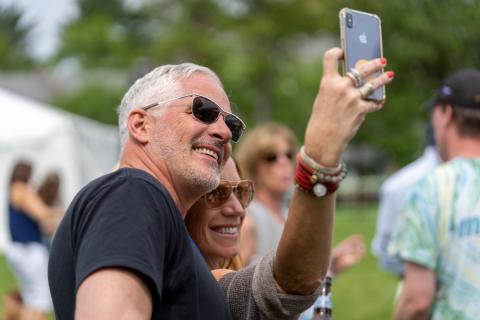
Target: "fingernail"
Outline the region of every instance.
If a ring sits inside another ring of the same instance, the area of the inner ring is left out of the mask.
[[[380,60],[382,65],[386,65],[387,63],[387,59],[385,58],[381,58]]]
[[[393,78],[395,74],[393,71],[390,71],[386,72],[386,73],[389,78]]]

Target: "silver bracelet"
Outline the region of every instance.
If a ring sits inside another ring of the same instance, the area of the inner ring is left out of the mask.
[[[325,167],[319,164],[314,160],[307,155],[305,151],[305,147],[303,145],[300,149],[300,155],[303,161],[316,172],[323,173],[329,175],[334,175],[338,173],[342,170],[343,166],[341,162],[337,167],[334,168],[330,167]]]

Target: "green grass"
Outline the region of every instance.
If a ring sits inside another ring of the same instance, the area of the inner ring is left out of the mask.
[[[363,235],[366,243],[366,254],[363,260],[356,266],[335,278],[332,286],[334,319],[339,320],[346,319],[350,320],[383,319],[391,319],[393,308],[393,299],[397,281],[395,276],[382,271],[379,267],[376,258],[371,254],[370,245],[374,234],[376,221],[376,207],[357,205],[354,207],[339,207],[336,217],[335,227],[334,242],[336,243],[347,236],[354,233],[358,233]]]
[[[12,274],[3,255],[0,255],[0,319],[3,319],[4,312],[3,307],[3,301],[5,296],[7,292],[15,288],[16,288],[16,284]]]
[[[375,229],[376,217],[376,207],[358,205],[357,206],[339,207],[336,218],[334,243],[338,242],[350,234],[357,233],[364,235],[367,247],[366,255],[360,264],[345,272],[334,280],[332,289],[335,320],[391,319],[394,292],[396,284],[395,277],[380,270],[376,260],[370,253],[370,243]],[[6,292],[16,287],[15,282],[3,256],[0,255],[0,296],[1,300],[0,307],[0,320],[3,314],[3,298]]]

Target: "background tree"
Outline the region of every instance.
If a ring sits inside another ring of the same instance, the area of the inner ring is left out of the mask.
[[[377,13],[383,20],[384,52],[389,61],[388,69],[396,71],[396,79],[386,92],[389,98],[384,111],[369,116],[353,144],[368,144],[382,150],[398,165],[411,161],[421,149],[423,129],[427,116],[421,112],[420,106],[433,92],[445,75],[457,68],[480,65],[480,1],[428,0],[381,1],[367,0],[352,1],[268,0],[188,0],[184,1],[164,0],[145,0],[140,8],[126,7],[121,0],[98,1],[80,0],[81,13],[78,19],[67,26],[62,37],[63,45],[57,58],[76,56],[85,67],[102,67],[109,66],[131,68],[139,58],[148,58],[154,65],[190,61],[210,66],[220,75],[229,94],[250,128],[260,122],[271,119],[286,123],[296,131],[300,140],[322,72],[322,57],[324,48],[339,44],[339,31],[338,12],[343,6]]]
[[[142,56],[149,45],[149,30],[143,30],[149,26],[141,10],[132,9],[125,5],[123,0],[109,0],[105,1],[87,0],[78,0],[79,14],[77,19],[66,25],[61,32],[61,44],[55,58],[57,61],[66,57],[74,57],[86,68],[123,68],[130,65],[137,57]]]
[[[0,70],[26,69],[32,67],[34,63],[31,57],[28,55],[26,46],[27,40],[31,27],[31,25],[21,24],[20,21],[21,13],[12,7],[0,7]]]

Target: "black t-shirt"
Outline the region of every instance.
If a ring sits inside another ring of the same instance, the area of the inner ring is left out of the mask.
[[[230,311],[224,294],[214,279],[205,262],[189,237],[180,213],[165,188],[154,178],[144,171],[133,169],[122,169],[93,181],[79,192],[69,207],[65,216],[54,237],[49,264],[49,282],[57,320],[73,319],[74,315],[76,293],[83,280],[98,269],[109,267],[118,267],[130,269],[141,277],[150,289],[153,302],[153,319],[231,319]]]

